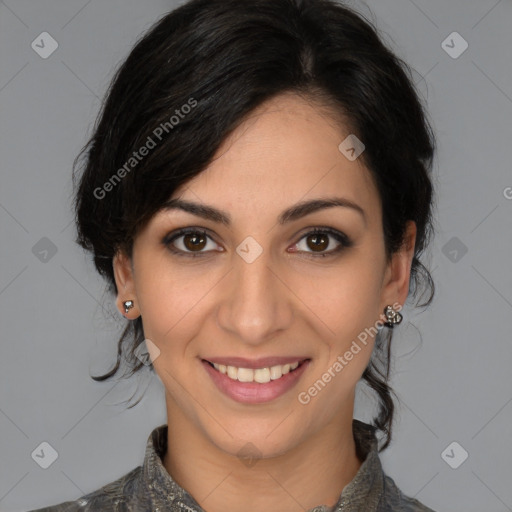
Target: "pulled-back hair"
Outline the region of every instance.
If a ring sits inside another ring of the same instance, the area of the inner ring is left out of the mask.
[[[384,45],[374,25],[362,15],[332,0],[192,0],[163,16],[142,36],[114,75],[94,127],[93,134],[74,161],[75,205],[78,243],[93,254],[95,266],[108,283],[109,292],[117,294],[112,261],[117,250],[131,256],[134,238],[179,186],[201,173],[209,164],[220,145],[258,105],[282,93],[296,93],[329,113],[366,144],[361,159],[372,175],[381,199],[386,253],[388,258],[402,246],[407,220],[417,223],[415,253],[412,263],[409,297],[417,298],[420,288],[427,291],[426,305],[432,301],[434,287],[430,274],[419,258],[432,235],[433,188],[430,176],[435,146],[434,135],[413,84],[410,67]],[[385,436],[384,450],[391,440],[394,405],[389,380],[392,329],[384,328],[378,332],[373,356],[362,377],[379,397],[379,412],[372,422]],[[144,339],[142,317],[127,322],[118,343],[117,362],[110,372],[92,379],[103,381],[117,373],[123,353],[133,375],[145,365],[135,356],[135,350]],[[133,154],[145,145],[145,157],[136,160]]]

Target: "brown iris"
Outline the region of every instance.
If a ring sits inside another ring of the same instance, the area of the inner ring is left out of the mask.
[[[183,235],[183,243],[188,250],[192,252],[197,252],[202,250],[205,246],[208,238],[202,233],[191,233]],[[329,237],[324,234],[315,234],[310,234],[307,238],[308,242],[308,247],[316,252],[324,251],[329,246]]]
[[[312,249],[313,249],[321,251],[325,250],[328,246],[329,244],[329,238],[327,235],[323,234],[312,234],[307,237],[308,243],[308,246]],[[308,242],[312,240],[312,245]],[[322,241],[324,242],[319,242]]]
[[[190,234],[186,234],[183,238],[183,242],[186,248],[194,252],[194,248],[199,250],[203,249],[206,244],[206,236],[200,233],[194,233]]]

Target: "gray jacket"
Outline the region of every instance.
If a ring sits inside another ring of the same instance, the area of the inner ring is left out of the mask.
[[[56,505],[31,511],[29,512],[94,512],[98,511],[121,512],[205,512],[197,503],[191,495],[177,484],[168,473],[162,463],[167,447],[167,424],[154,428],[148,439],[143,464],[111,483],[74,501],[69,501]],[[377,449],[377,440],[374,427],[354,419],[353,430],[358,456],[364,461],[352,481],[344,487],[338,501],[334,507],[318,506],[308,512],[435,512],[415,499],[405,496],[398,488],[392,479],[383,472]]]

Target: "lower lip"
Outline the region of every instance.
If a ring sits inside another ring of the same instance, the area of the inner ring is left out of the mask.
[[[229,397],[238,402],[252,404],[269,402],[282,395],[295,386],[309,364],[310,360],[306,360],[295,369],[284,375],[278,379],[266,383],[248,382],[241,382],[230,378],[214,368],[207,362],[203,360],[202,362],[206,370],[219,390]]]

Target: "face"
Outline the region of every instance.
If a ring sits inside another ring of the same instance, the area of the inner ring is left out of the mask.
[[[135,239],[131,261],[120,254],[113,260],[121,310],[123,300],[134,300],[135,306],[126,316],[132,319],[142,314],[145,336],[160,352],[152,363],[166,390],[167,414],[200,435],[206,445],[234,455],[246,441],[252,442],[266,457],[281,454],[348,420],[351,425],[355,387],[369,361],[374,343],[373,337],[385,306],[406,301],[415,232],[410,222],[405,249],[386,260],[382,224],[381,203],[370,174],[359,158],[350,162],[337,147],[350,133],[313,105],[293,95],[282,95],[259,107],[224,143],[207,169],[176,191],[171,198],[185,202],[157,213]],[[287,372],[286,363],[299,363],[298,367]],[[331,201],[331,206],[322,205],[311,201]]]

